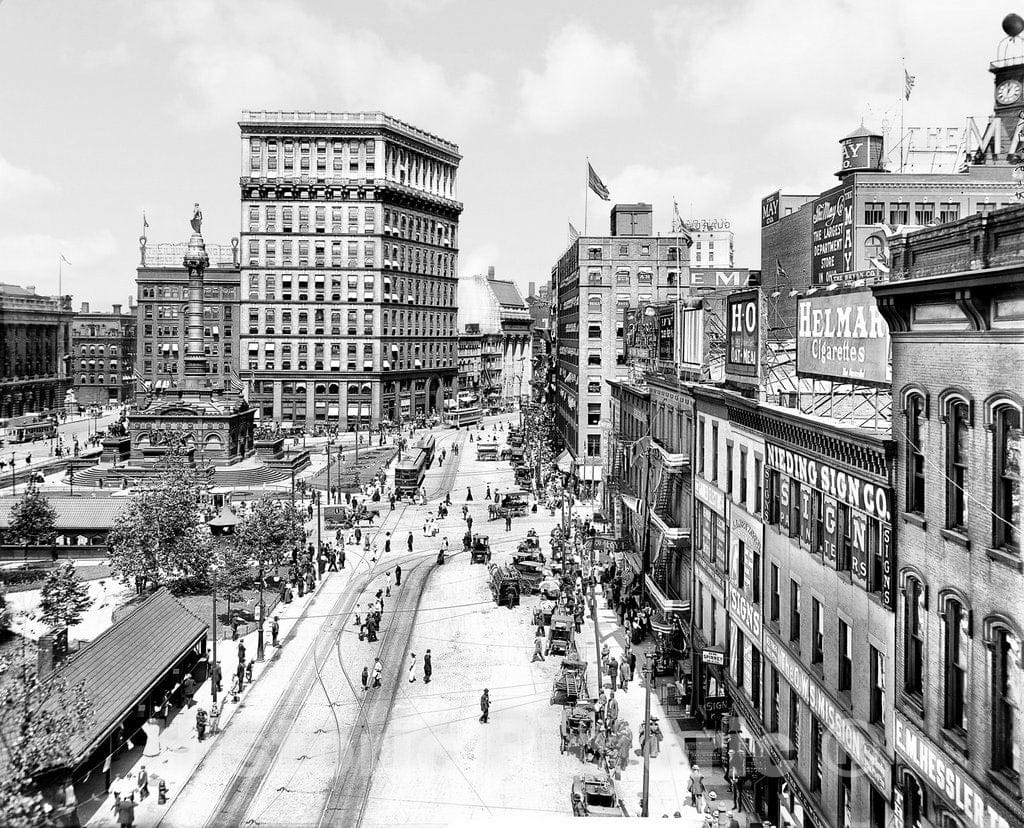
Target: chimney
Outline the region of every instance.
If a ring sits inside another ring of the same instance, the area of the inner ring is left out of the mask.
[[[491,264],[488,268],[487,276],[488,280],[495,280],[495,267]]]
[[[528,282],[528,296],[532,298],[535,294],[536,283],[533,281]]]
[[[90,307],[88,302],[81,302],[81,308],[80,313],[84,314],[88,314],[90,311]]]
[[[135,298],[133,295],[129,295],[128,300],[128,304],[129,310],[133,309],[135,305]]]
[[[118,303],[112,305],[114,315],[122,315],[122,305]]]

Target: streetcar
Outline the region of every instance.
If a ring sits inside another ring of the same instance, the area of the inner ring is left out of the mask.
[[[435,440],[433,436],[429,435],[424,437],[411,447],[407,458],[398,463],[395,472],[395,492],[397,497],[414,496],[421,487],[427,470],[433,462],[435,450]]]
[[[13,443],[22,443],[42,439],[49,439],[55,436],[57,432],[57,428],[53,419],[39,415],[29,415],[9,419],[7,426],[8,440]]]
[[[456,410],[450,410],[445,416],[445,420],[448,425],[457,428],[464,426],[476,424],[480,422],[483,416],[482,409],[478,406],[473,406],[469,407],[463,407]]]

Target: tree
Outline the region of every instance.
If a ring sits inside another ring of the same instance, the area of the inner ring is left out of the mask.
[[[10,624],[10,614],[8,610],[4,593],[0,592],[0,636],[7,632]]]
[[[19,543],[38,545],[53,543],[56,537],[55,525],[56,513],[45,496],[36,487],[31,487],[17,502],[12,509],[10,531]]]
[[[293,503],[278,501],[268,496],[256,501],[236,529],[235,539],[239,553],[256,564],[259,570],[258,586],[260,593],[260,615],[258,632],[257,653],[260,659],[263,654],[263,625],[265,610],[263,593],[267,569],[281,564],[286,550],[301,549],[305,539],[304,525],[301,515]]]
[[[69,688],[59,675],[46,679],[40,677],[31,663],[24,658],[18,661],[0,659],[0,824],[14,828],[28,828],[51,824],[51,816],[45,809],[42,795],[34,777],[42,771],[60,766],[69,760],[72,737],[84,732],[91,722],[91,706],[81,686]]]
[[[51,571],[43,585],[41,599],[42,620],[54,629],[73,626],[79,622],[83,613],[91,606],[92,600],[89,596],[88,587],[77,578],[74,565],[69,561]]]
[[[118,517],[109,535],[112,568],[126,580],[148,579],[155,584],[171,581],[196,589],[205,588],[209,566],[210,539],[200,516],[202,490],[194,468],[181,447],[173,447],[162,463],[164,469],[151,488],[135,496],[129,505]]]
[[[214,586],[218,597],[227,602],[227,618],[231,619],[231,604],[243,598],[243,590],[252,584],[253,578],[251,563],[248,557],[238,546],[233,538],[224,538],[222,543],[216,545],[214,558],[216,562],[217,570]]]

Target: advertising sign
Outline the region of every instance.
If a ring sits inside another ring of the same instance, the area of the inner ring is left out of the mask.
[[[865,773],[879,791],[891,792],[891,766],[881,749],[876,746],[860,728],[856,720],[846,714],[842,708],[797,660],[791,656],[772,634],[765,633],[764,655],[777,669],[819,720],[835,737],[839,744]]]
[[[657,359],[668,362],[675,362],[675,326],[676,308],[674,304],[660,307],[656,318],[657,330]]]
[[[731,287],[743,287],[751,283],[751,271],[747,268],[702,268],[691,263],[690,270],[690,285],[696,287],[714,288]]]
[[[780,205],[780,190],[775,192],[763,198],[761,204],[761,224],[762,228],[772,225],[779,219]]]
[[[724,665],[725,663],[725,653],[717,651],[704,649],[701,655],[703,663],[709,664]]]
[[[817,295],[801,298],[798,303],[797,372],[799,376],[869,385],[888,385],[891,381],[889,330],[870,290],[858,290],[844,293]]]
[[[846,185],[814,201],[811,220],[812,248],[812,283],[819,284],[830,282],[834,276],[854,269],[854,191],[852,185]]]
[[[756,379],[758,375],[760,352],[760,318],[759,293],[756,289],[731,294],[727,297],[726,318],[726,361],[725,370],[727,374],[735,374]]]
[[[762,637],[762,617],[760,608],[749,601],[743,591],[729,581],[727,585],[727,594],[728,610],[735,623],[745,632],[749,639],[756,641],[760,646]]]
[[[680,364],[697,367],[703,365],[704,350],[703,346],[704,338],[705,310],[701,309],[682,309],[680,316],[681,338],[681,345]]]
[[[638,316],[638,308],[630,307],[623,310],[623,318],[624,334],[623,341],[624,355],[627,360],[637,355],[638,337],[639,331],[637,322]]]

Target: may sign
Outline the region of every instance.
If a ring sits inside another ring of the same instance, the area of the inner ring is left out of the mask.
[[[756,379],[758,374],[760,351],[760,325],[759,294],[758,290],[749,290],[730,294],[727,298],[726,309],[727,326],[726,359],[725,370],[727,374],[733,374]]]
[[[854,191],[852,185],[846,185],[814,201],[811,222],[812,246],[812,280],[815,285],[829,282],[837,275],[854,269]]]
[[[780,190],[775,192],[763,198],[761,204],[761,224],[762,228],[772,225],[779,219],[780,207]]]

